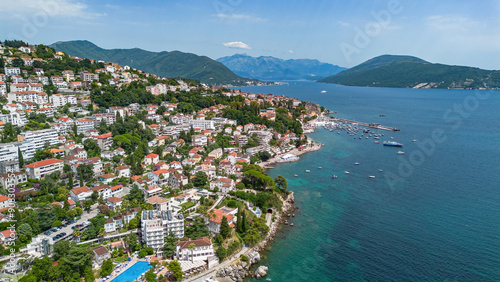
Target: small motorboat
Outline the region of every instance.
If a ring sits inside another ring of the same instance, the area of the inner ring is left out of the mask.
[[[398,151],[397,154],[400,155],[404,155],[404,152],[402,151]]]
[[[374,141],[374,144],[380,144],[380,141]]]
[[[294,173],[294,177],[297,177],[299,175],[295,174]]]
[[[359,162],[355,162],[354,165],[359,165]]]
[[[343,172],[346,174],[350,174],[350,172],[348,171]]]
[[[336,175],[332,175],[332,179],[337,179],[339,177]]]
[[[305,170],[306,173],[310,173],[310,170]]]
[[[412,142],[417,142],[417,140],[415,139],[413,139]]]
[[[369,178],[373,178],[372,179],[376,177],[372,175],[370,175]]]
[[[383,170],[381,169],[377,170],[380,172],[383,172]]]
[[[318,169],[322,169],[322,167],[318,167]]]

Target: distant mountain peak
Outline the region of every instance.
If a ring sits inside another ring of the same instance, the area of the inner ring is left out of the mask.
[[[222,57],[216,60],[222,63],[238,75],[263,80],[281,80],[318,79],[337,73],[345,69],[345,68],[311,59],[292,59],[286,60],[269,56],[264,56],[254,57],[244,54],[237,54],[230,56]]]
[[[358,86],[391,87],[400,88],[406,87],[415,88],[460,88],[458,89],[496,88],[500,87],[500,72],[484,70],[477,68],[462,66],[455,66],[440,64],[435,64],[413,56],[401,55],[381,55],[368,60],[352,68],[323,79],[319,82],[334,83],[343,85]]]

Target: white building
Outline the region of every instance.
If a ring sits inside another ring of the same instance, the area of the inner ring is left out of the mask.
[[[178,214],[176,215],[172,214],[171,210],[163,211],[151,210],[142,211],[141,224],[141,228],[142,240],[147,247],[152,247],[159,256],[163,253],[164,238],[168,236],[168,234],[172,233],[179,238],[184,238],[184,218],[182,214]]]
[[[189,125],[194,128],[199,128],[202,130],[210,129],[214,130],[215,128],[215,122],[212,120],[201,120],[195,119],[197,120],[191,120],[189,121]]]
[[[94,121],[91,119],[81,118],[83,119],[77,119],[76,122],[77,128],[77,132],[78,134],[87,132],[90,130],[94,129]]]
[[[77,104],[77,100],[76,96],[70,95],[55,94],[50,97],[50,104],[51,102],[54,107],[61,107],[67,104],[68,103],[74,105],[75,105]]]
[[[176,248],[175,257],[180,261],[206,261],[210,257],[215,256],[215,254],[212,243],[208,237],[204,237],[194,240],[184,240],[177,243]],[[189,245],[193,244],[197,247],[193,251],[189,250]]]
[[[53,239],[49,236],[41,234],[39,236],[33,237],[31,243],[29,243],[26,247],[26,253],[27,253],[36,257],[41,257],[46,255],[48,256],[53,253],[53,248],[54,244]]]
[[[26,124],[27,124],[28,121],[24,112],[10,112],[12,113],[4,114],[0,114],[0,121],[4,122],[5,123],[10,123],[15,126],[22,127]]]
[[[87,186],[83,186],[83,187],[72,188],[74,189],[70,190],[70,196],[72,200],[76,202],[80,202],[90,198],[92,194],[93,191],[88,188]]]
[[[23,132],[18,136],[18,140],[23,141],[28,141],[32,142],[35,149],[40,149],[45,148],[45,144],[48,142],[49,146],[59,144],[59,137],[56,130],[51,128],[52,129],[46,129],[34,131],[29,131]]]
[[[62,171],[63,169],[63,162],[62,160],[54,159],[47,159],[49,160],[45,160],[37,162],[32,163],[28,165],[26,165],[26,170],[30,178],[34,179],[38,179],[42,178],[46,175],[50,174],[57,171]]]

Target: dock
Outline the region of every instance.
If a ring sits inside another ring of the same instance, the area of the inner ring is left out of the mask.
[[[363,126],[372,128],[377,129],[385,130],[390,131],[399,131],[401,130],[395,127],[391,127],[383,126],[377,123],[368,123],[351,120],[338,118],[334,118],[334,121],[337,121],[345,123],[356,124]]]

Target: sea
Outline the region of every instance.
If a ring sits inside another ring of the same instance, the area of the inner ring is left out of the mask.
[[[285,175],[290,190],[294,191],[297,209],[289,220],[294,226],[284,226],[260,263],[269,267],[269,275],[263,280],[274,281],[500,281],[500,91],[470,90],[407,89],[351,87],[304,81],[289,81],[287,85],[237,88],[247,92],[282,95],[317,103],[334,112],[336,117],[400,128],[398,132],[378,130],[373,134],[384,134],[376,145],[373,138],[355,138],[344,131],[331,131],[320,128],[308,137],[325,145],[320,151],[304,154],[299,162],[276,165],[267,172],[272,176]],[[403,148],[386,147],[381,144],[385,140],[403,143]]]

